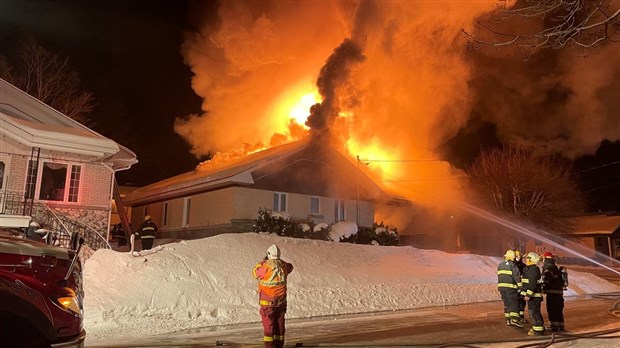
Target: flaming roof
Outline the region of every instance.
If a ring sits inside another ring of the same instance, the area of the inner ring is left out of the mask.
[[[261,189],[353,199],[357,194],[358,183],[361,200],[392,200],[396,198],[385,192],[367,176],[356,168],[354,164],[332,147],[328,145],[319,145],[307,140],[303,140],[271,148],[229,161],[200,166],[196,170],[160,181],[136,190],[126,197],[127,204],[134,205],[166,200],[232,186],[241,186]]]

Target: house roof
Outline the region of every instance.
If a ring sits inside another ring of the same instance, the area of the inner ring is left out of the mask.
[[[590,215],[588,216],[582,216],[573,218],[572,221],[575,227],[575,232],[571,233],[574,235],[583,235],[612,234],[616,231],[620,231],[620,215],[611,216],[603,215]]]
[[[125,197],[126,205],[138,205],[180,197],[230,186],[241,186],[279,191],[328,196],[327,189],[331,192],[331,196],[344,198],[350,194],[351,184],[356,185],[356,176],[359,181],[363,198],[369,200],[390,200],[395,198],[387,194],[340,153],[330,146],[324,147],[316,147],[308,139],[271,148],[226,162],[213,163],[199,166],[193,171],[163,180],[136,190]],[[341,189],[327,188],[325,183],[334,181],[339,177],[347,184],[336,185]],[[349,186],[348,190],[343,186]]]
[[[0,78],[0,133],[28,147],[36,147],[47,150],[90,156],[108,163],[116,170],[126,169],[137,162],[136,156],[132,151],[110,139],[103,136],[36,99],[4,80]]]

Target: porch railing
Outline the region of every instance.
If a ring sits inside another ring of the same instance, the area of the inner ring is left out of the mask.
[[[54,244],[66,247],[70,247],[70,242],[72,234],[77,233],[84,238],[85,244],[95,251],[101,248],[111,248],[105,237],[94,228],[67,216],[56,212],[45,203],[35,201],[32,207],[32,213],[31,217],[37,222],[50,231],[49,235],[54,239]],[[0,213],[14,215],[22,215],[24,204],[24,192],[0,191]]]

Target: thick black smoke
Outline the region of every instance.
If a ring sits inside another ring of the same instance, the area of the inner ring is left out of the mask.
[[[360,46],[350,38],[346,38],[333,52],[321,69],[317,81],[317,85],[319,92],[323,99],[321,103],[316,104],[311,107],[311,114],[307,120],[306,125],[311,128],[313,136],[318,133],[328,132],[330,127],[340,111],[338,105],[338,88],[345,84],[350,75],[352,65],[363,61],[364,57]]]

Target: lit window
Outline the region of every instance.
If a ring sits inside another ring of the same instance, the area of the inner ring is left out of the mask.
[[[313,214],[318,215],[320,212],[320,204],[319,206],[320,201],[318,197],[311,197],[311,202],[310,213]]]
[[[44,162],[40,171],[40,175],[38,199],[50,201],[78,202],[80,181],[81,177],[81,166],[63,163],[48,162]],[[30,163],[29,168],[27,188],[27,194],[30,194],[30,184],[33,180],[31,172],[37,169],[35,164]]]
[[[79,166],[73,165],[71,170],[71,175],[69,184],[69,188],[68,201],[71,202],[77,202],[78,200],[79,187],[81,172],[81,167]]]
[[[287,195],[284,193],[274,193],[273,207],[273,211],[287,211]]]
[[[336,222],[341,221],[345,221],[345,201],[343,200],[335,200],[335,208],[334,212],[335,220]]]

